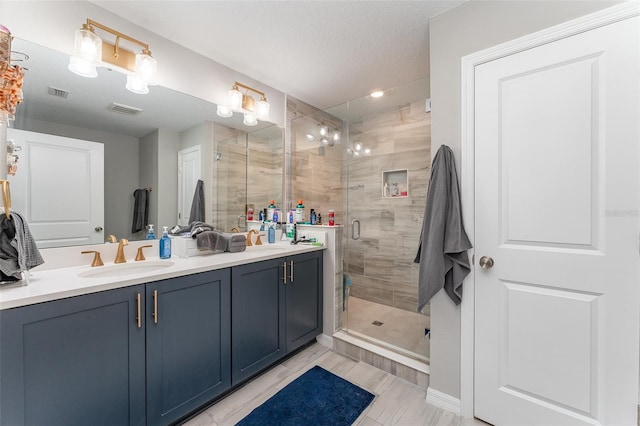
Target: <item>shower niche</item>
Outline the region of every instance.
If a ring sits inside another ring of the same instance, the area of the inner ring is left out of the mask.
[[[404,169],[405,170],[398,170],[382,171],[382,198],[404,198],[408,197],[408,170]]]

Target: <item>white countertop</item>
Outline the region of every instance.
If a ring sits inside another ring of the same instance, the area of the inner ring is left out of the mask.
[[[288,242],[278,242],[274,244],[247,247],[246,251],[237,253],[223,253],[184,258],[174,257],[165,261],[174,263],[173,265],[150,272],[145,272],[117,277],[80,277],[82,273],[99,267],[82,266],[45,270],[40,271],[36,268],[30,272],[30,277],[27,285],[18,286],[11,284],[0,288],[0,310],[12,308],[113,289],[208,271],[226,268],[276,258],[324,249],[326,247],[298,244],[293,246]],[[147,257],[147,260],[157,262],[162,260],[157,257]],[[134,259],[128,259],[128,263],[133,263]],[[106,267],[114,264],[105,262]]]

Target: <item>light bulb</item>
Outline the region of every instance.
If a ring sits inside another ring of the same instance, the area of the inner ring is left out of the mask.
[[[320,125],[319,127],[318,125],[318,129],[320,136],[324,136],[323,137],[328,135],[328,126],[324,125]]]
[[[356,151],[360,151],[362,149],[362,145],[360,143],[356,143],[355,148],[354,146],[355,150]]]
[[[340,132],[336,130],[332,134],[332,138],[335,143],[339,142],[341,137]]]
[[[242,94],[239,90],[235,89],[233,89],[228,92],[228,104],[232,111],[236,112],[240,112],[242,108]]]
[[[310,134],[306,134],[306,137],[307,141],[312,142],[316,141],[314,136]]]
[[[250,113],[245,113],[244,116],[243,124],[247,126],[254,126],[257,124],[257,120],[255,115]]]
[[[221,117],[228,118],[233,116],[233,113],[229,107],[225,105],[218,105],[217,108],[217,115]]]
[[[137,77],[145,81],[149,85],[156,85],[157,61],[149,54],[144,53],[136,54],[135,73]]]
[[[269,103],[265,100],[260,100],[257,104],[257,112],[256,110],[257,119],[264,121],[267,121],[269,118],[269,111],[270,107]]]
[[[328,139],[323,137],[321,140],[321,142],[323,145],[327,145],[329,144],[329,140]]]
[[[85,77],[93,78],[97,77],[97,73],[96,66],[90,62],[85,60],[80,57],[73,56],[70,58],[70,62],[68,66],[68,69],[78,75]]]
[[[146,81],[134,75],[127,75],[126,89],[134,93],[139,94],[145,94],[150,93]]]

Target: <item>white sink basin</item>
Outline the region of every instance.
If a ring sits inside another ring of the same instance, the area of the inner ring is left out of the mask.
[[[152,272],[173,266],[175,262],[169,261],[141,261],[137,262],[132,262],[92,268],[79,274],[80,277],[91,278],[118,277]]]

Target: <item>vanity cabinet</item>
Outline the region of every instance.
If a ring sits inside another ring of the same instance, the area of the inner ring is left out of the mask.
[[[322,252],[313,252],[240,266],[232,268],[232,337],[232,385],[237,385],[268,367],[291,351],[314,339],[322,330]]]
[[[130,287],[0,311],[0,425],[145,425],[145,334],[143,317],[145,285]]]
[[[230,388],[230,269],[224,269],[18,308],[0,311],[0,388],[1,394],[0,425],[160,425],[169,424],[185,416]]]
[[[147,384],[147,425],[164,425],[172,423],[200,407],[231,387],[230,332],[230,269],[223,269],[146,284],[146,362]]]

